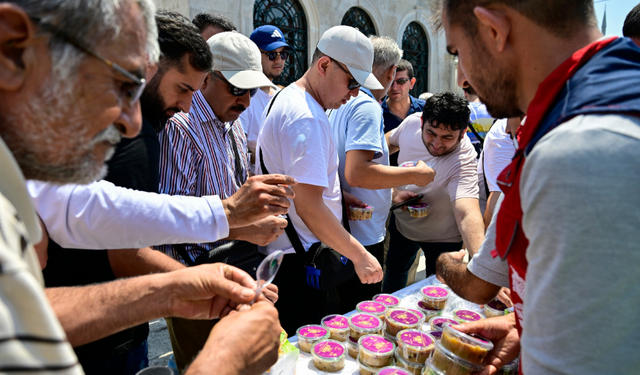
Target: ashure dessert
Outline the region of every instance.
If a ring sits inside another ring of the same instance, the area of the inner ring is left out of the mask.
[[[350,214],[349,212],[350,218],[350,220],[355,221],[368,220],[372,218],[373,212],[373,207],[372,207],[368,205],[365,207],[359,207],[355,205],[351,205],[349,206]]]
[[[425,363],[419,363],[408,361],[405,359],[400,355],[399,355],[396,350],[395,360],[396,358],[396,366],[400,367],[415,375],[421,375],[422,371],[425,367]]]
[[[445,373],[441,371],[436,367],[433,364],[432,360],[430,358],[426,363],[422,375],[445,375]]]
[[[355,359],[358,357],[359,351],[358,341],[352,338],[350,336],[346,342],[346,346],[349,356],[350,356]]]
[[[442,331],[442,327],[444,323],[448,323],[452,325],[458,325],[459,323],[455,320],[449,318],[443,317],[435,317],[429,320],[429,322],[432,330],[438,331]]]
[[[470,375],[482,370],[483,366],[475,364],[460,358],[455,355],[442,346],[441,342],[437,342],[431,360],[434,367],[448,375]]]
[[[427,203],[418,203],[416,204],[410,205],[407,207],[410,215],[412,217],[418,218],[422,218],[428,216],[429,210],[429,204]]]
[[[441,310],[446,307],[446,303],[449,297],[450,293],[446,288],[435,286],[428,286],[421,289],[421,293],[423,298],[424,306],[433,309],[437,310]]]
[[[442,337],[442,331],[432,330],[430,331],[426,332],[436,339],[436,341],[439,341]]]
[[[398,306],[400,302],[400,300],[396,297],[392,295],[388,294],[378,294],[374,296],[373,300],[384,304],[389,308],[393,308]]]
[[[300,350],[310,353],[313,345],[321,340],[328,339],[330,335],[329,331],[325,328],[321,326],[317,325],[308,325],[301,327],[297,331],[297,335]]]
[[[425,318],[426,321],[430,320],[432,317],[439,316],[442,314],[442,310],[438,309],[435,309],[427,304],[427,303],[423,301],[418,301],[417,304],[418,309],[424,314]]]
[[[383,328],[383,324],[381,319],[374,315],[366,313],[358,313],[348,318],[350,331],[349,336],[358,341],[362,336],[372,334],[382,334]]]
[[[403,330],[398,333],[397,338],[398,354],[405,359],[411,362],[421,363],[425,363],[433,350],[435,343],[435,338],[428,334],[419,330]]]
[[[414,309],[406,309],[409,311],[416,314],[418,317],[420,321],[420,325],[426,321],[426,315],[422,312],[418,310]]]
[[[386,331],[389,335],[396,336],[399,331],[407,329],[420,328],[421,323],[419,317],[414,313],[408,310],[404,309],[397,309],[389,309],[385,315],[386,327]]]
[[[333,340],[323,340],[314,344],[311,352],[313,359],[314,366],[319,370],[327,372],[336,372],[344,368],[346,357],[346,351],[344,345],[340,342]]]
[[[503,302],[498,299],[494,299],[494,300],[485,305],[484,308],[485,315],[487,318],[501,316],[506,315],[505,309],[506,311],[508,307],[503,303]]]
[[[387,306],[381,302],[373,301],[364,301],[356,304],[356,310],[359,312],[372,314],[382,319],[387,311]]]
[[[359,350],[359,357],[361,362],[369,366],[376,367],[382,367],[391,365],[393,361],[395,347],[394,343],[382,336],[378,335],[367,335],[362,337],[358,340]]]
[[[322,319],[321,323],[323,327],[327,328],[329,330],[331,339],[343,342],[347,341],[349,334],[349,329],[348,318],[342,315],[328,315]]]
[[[382,369],[377,372],[376,375],[409,375],[411,374],[404,369],[396,366],[390,366]]]
[[[477,321],[483,319],[483,318],[480,314],[470,310],[460,309],[456,310],[455,309],[452,313],[453,318],[459,322],[459,323],[463,323]]]
[[[370,366],[366,364],[361,361],[360,357],[357,357],[357,362],[359,366],[359,374],[362,375],[376,375],[378,371],[385,367],[380,367]]]
[[[469,335],[459,331],[453,326],[446,324],[443,327],[443,333],[441,341],[442,347],[462,359],[477,364],[482,364],[482,362],[486,356],[493,348],[493,344],[488,340],[476,335]]]

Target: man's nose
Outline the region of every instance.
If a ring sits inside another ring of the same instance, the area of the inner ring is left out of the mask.
[[[134,104],[127,103],[122,107],[119,115],[113,124],[121,133],[124,137],[131,138],[135,137],[140,132],[142,124],[142,119],[140,102],[138,99]]]

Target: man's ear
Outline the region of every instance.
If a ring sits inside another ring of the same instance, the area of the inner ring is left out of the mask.
[[[204,81],[200,89],[202,91],[204,91],[211,82],[210,82],[212,78],[211,77],[212,73],[207,73],[205,77]]]
[[[414,86],[416,82],[417,81],[415,77],[414,77],[410,79],[410,90],[413,89]]]
[[[385,74],[385,76],[386,80],[393,81],[395,78],[396,71],[397,67],[397,65],[392,65]]]
[[[326,77],[327,72],[329,64],[331,60],[328,56],[324,56],[317,60],[316,67],[318,71],[318,72],[322,77]]]
[[[35,34],[35,27],[26,13],[18,7],[12,4],[4,3],[0,3],[0,89],[7,91],[14,91],[20,88],[24,83],[27,74],[27,70],[35,58],[34,40]]]
[[[480,35],[481,38],[490,44],[486,47],[493,47],[497,53],[504,51],[511,28],[511,21],[505,12],[499,10],[480,7],[474,7],[474,13],[479,21],[478,29],[477,33],[485,35]]]

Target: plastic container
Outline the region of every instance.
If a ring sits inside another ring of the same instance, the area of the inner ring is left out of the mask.
[[[349,327],[350,331],[349,336],[358,341],[362,336],[372,334],[382,334],[383,328],[383,324],[381,319],[374,315],[365,313],[357,313],[348,318]]]
[[[389,308],[394,308],[398,306],[400,302],[400,300],[396,297],[392,295],[388,294],[378,294],[374,296],[373,300],[384,304]]]
[[[416,161],[406,161],[408,162],[404,162],[399,165],[401,167],[414,167],[416,166],[418,162]]]
[[[356,304],[356,309],[358,312],[371,314],[383,319],[387,310],[387,306],[381,302],[373,301],[364,301]]]
[[[397,309],[389,309],[385,315],[386,331],[389,335],[396,336],[398,332],[407,329],[411,329],[420,328],[421,324],[418,315],[408,310],[404,309]]]
[[[378,375],[409,375],[411,374],[404,369],[396,366],[389,366],[380,370],[375,374]]]
[[[443,310],[446,306],[447,301],[450,295],[449,291],[445,288],[437,286],[427,286],[421,289],[422,298],[426,306],[426,307],[437,310]]]
[[[432,360],[430,359],[425,363],[425,367],[423,370],[422,375],[445,375],[445,373],[441,371],[433,365]]]
[[[425,315],[425,321],[429,321],[432,318],[441,315],[443,310],[431,308],[427,303],[423,301],[419,301],[417,304],[417,308]]]
[[[435,348],[431,360],[434,367],[448,375],[471,375],[482,370],[484,367],[464,360],[458,357],[443,347],[441,342],[436,342]]]
[[[397,337],[389,334],[385,329],[384,333],[384,337],[391,341],[395,344],[397,345]]]
[[[342,315],[328,315],[321,320],[321,325],[329,330],[331,339],[343,342],[347,341],[349,335],[349,331],[348,318]]]
[[[361,207],[353,205],[349,205],[350,215],[350,220],[354,221],[369,220],[372,218],[374,208],[368,205],[365,207]]]
[[[418,218],[422,218],[428,216],[429,210],[429,204],[427,203],[417,203],[419,204],[410,205],[407,207],[410,215],[412,217]]]
[[[426,315],[422,312],[416,309],[406,309],[409,311],[416,314],[418,317],[420,321],[420,326],[427,320]]]
[[[330,336],[329,330],[319,325],[306,325],[298,329],[296,333],[298,340],[300,350],[307,352],[311,352],[312,346],[316,343],[322,340],[328,339]]]
[[[477,364],[482,364],[482,362],[494,345],[488,340],[480,336],[467,334],[459,331],[449,324],[445,324],[443,327],[443,334],[440,342],[443,347],[455,355],[464,360]]]
[[[435,344],[435,338],[424,332],[419,330],[403,330],[398,333],[397,338],[398,354],[410,362],[425,363],[430,356]]]
[[[439,341],[442,337],[442,331],[432,330],[430,331],[426,332],[436,339],[436,341]]]
[[[400,367],[406,370],[410,373],[416,375],[420,375],[425,367],[425,363],[419,363],[408,361],[398,354],[397,349],[395,357],[396,361],[396,366]]]
[[[358,356],[357,361],[357,362],[359,366],[359,374],[362,375],[376,375],[378,371],[385,367],[378,367],[370,366],[365,364],[361,362],[360,356]],[[395,364],[395,360],[394,363],[392,364]]]
[[[494,299],[494,300],[484,305],[484,311],[485,315],[487,318],[500,316],[506,315],[507,306],[501,301],[498,299]]]
[[[340,341],[330,340],[323,340],[318,342],[313,345],[311,352],[313,359],[313,364],[318,370],[328,372],[337,372],[344,368],[346,360],[346,351],[345,347]]]
[[[503,366],[502,368],[498,370],[497,375],[516,375],[518,374],[519,364],[519,359],[517,358]]]
[[[452,313],[453,318],[460,323],[472,322],[477,321],[483,319],[482,315],[476,312],[470,310],[462,309],[457,309],[459,310],[454,310]]]
[[[358,340],[359,352],[359,357],[361,362],[369,366],[376,367],[382,367],[389,366],[393,363],[394,353],[396,346],[393,342],[380,335],[367,335],[362,337]]]
[[[359,351],[357,340],[353,339],[354,338],[349,337],[347,341],[345,343],[349,356],[350,356],[355,359],[358,357]]]
[[[438,331],[442,331],[442,325],[445,323],[449,323],[453,325],[457,325],[459,324],[457,321],[450,318],[438,316],[430,319],[429,322],[431,329],[431,330]]]

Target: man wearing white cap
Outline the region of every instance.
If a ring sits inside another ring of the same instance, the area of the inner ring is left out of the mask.
[[[348,219],[343,216],[340,182],[338,172],[338,154],[333,142],[331,126],[325,113],[326,109],[337,109],[359,93],[360,86],[379,91],[383,87],[371,72],[374,55],[372,43],[357,29],[346,26],[336,26],[325,32],[317,46],[311,66],[304,76],[277,94],[271,103],[258,139],[258,167],[262,158],[268,173],[285,173],[295,177],[299,184],[293,187],[296,196],[290,209],[289,216],[305,251],[309,251],[312,244],[321,241],[352,261],[362,283],[378,283],[382,277],[382,270],[378,261],[353,237],[345,230],[342,223]],[[286,255],[274,282],[279,286],[279,299],[276,303],[284,330],[292,332],[301,325],[320,321],[325,311],[326,292],[307,285],[305,266],[295,251],[287,235],[268,245],[266,251],[284,250]]]
[[[218,195],[222,200],[232,196],[243,184],[247,178],[248,166],[246,138],[238,117],[249,105],[252,97],[260,87],[272,86],[271,82],[262,72],[261,55],[257,46],[247,37],[235,32],[225,32],[214,35],[207,42],[213,56],[212,68],[200,90],[195,92],[189,113],[182,112],[175,115],[168,121],[163,132],[159,136],[161,148],[160,169],[160,193],[174,195],[198,196]],[[173,349],[178,367],[181,371],[202,348],[214,323],[213,321],[194,321],[182,319],[172,319],[169,328]],[[254,225],[229,230],[229,237],[217,242],[186,246],[187,255],[193,260],[203,253],[233,239],[247,240],[264,246],[282,234],[287,220],[274,216],[270,216]],[[164,245],[159,248],[176,260],[187,263],[172,245]],[[274,285],[267,292],[270,299],[277,300],[277,289]]]

